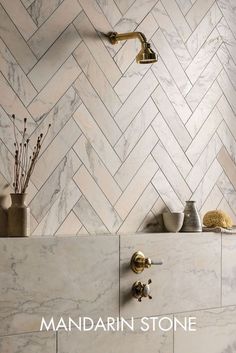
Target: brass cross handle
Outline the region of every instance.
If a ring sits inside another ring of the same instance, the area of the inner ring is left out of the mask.
[[[138,299],[139,302],[141,302],[143,297],[147,297],[150,299],[152,299],[152,297],[150,294],[150,285],[152,282],[150,278],[148,281],[148,284],[145,284],[140,281],[137,281],[133,284],[132,289],[132,296],[137,299]]]
[[[161,261],[153,261],[149,258],[146,258],[144,254],[140,251],[138,251],[134,253],[131,259],[130,266],[133,271],[134,272],[138,274],[142,272],[145,268],[149,268],[153,265],[161,265],[164,263]]]

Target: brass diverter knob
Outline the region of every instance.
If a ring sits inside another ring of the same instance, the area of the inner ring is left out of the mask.
[[[137,299],[138,299],[139,302],[141,302],[143,297],[147,297],[150,299],[152,299],[152,297],[150,294],[150,285],[152,282],[150,278],[148,281],[148,284],[145,284],[140,281],[137,281],[133,284],[132,289],[132,296]]]
[[[140,251],[138,251],[134,253],[131,259],[130,266],[133,271],[138,274],[142,272],[146,268],[150,268],[152,264],[153,265],[161,265],[164,263],[161,261],[153,261],[149,258],[146,258],[144,254]]]

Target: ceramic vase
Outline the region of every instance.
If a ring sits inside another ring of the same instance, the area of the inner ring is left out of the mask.
[[[22,194],[18,193],[14,194],[15,193],[11,194],[11,199],[12,203],[9,209],[8,210],[8,236],[17,237],[26,237],[30,235],[30,210],[25,204],[26,194]]]
[[[184,219],[183,226],[181,230],[183,232],[201,232],[202,230],[202,226],[200,216],[196,207],[196,202],[194,201],[186,201],[186,205],[184,211]]]
[[[0,237],[6,237],[8,233],[8,215],[7,208],[5,206],[6,197],[5,195],[1,195],[0,198]]]

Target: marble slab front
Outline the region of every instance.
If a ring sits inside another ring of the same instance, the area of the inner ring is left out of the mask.
[[[230,234],[231,235],[222,235],[222,306],[231,305],[236,305],[236,237]]]
[[[62,317],[66,319],[70,316],[75,320],[80,316],[89,316],[96,321],[100,317],[119,316],[119,238],[115,236],[99,236],[99,240],[96,236],[80,236],[82,237],[34,238],[28,239],[4,238],[0,239],[0,335],[39,331],[42,317],[48,320],[53,316],[55,321]]]
[[[157,315],[202,309],[212,307],[219,307],[221,298],[221,236],[214,234],[172,234],[144,234],[137,236],[121,236],[120,251],[120,304],[121,316],[128,318],[132,317],[153,316]],[[163,260],[163,266],[153,266],[142,273],[138,275],[132,272],[130,268],[130,260],[134,252],[140,250],[147,256],[154,261]],[[152,300],[144,298],[141,303],[131,297],[131,288],[133,283],[138,280],[146,283],[148,279],[152,280],[151,288],[152,290]]]

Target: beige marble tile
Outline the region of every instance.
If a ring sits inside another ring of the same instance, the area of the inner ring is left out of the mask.
[[[77,235],[77,234],[82,227],[82,225],[78,218],[73,211],[71,211],[66,218],[57,231],[55,235],[57,236],[72,235]]]
[[[120,302],[121,304],[121,315],[125,317],[157,316],[163,313],[171,313],[201,309],[211,307],[216,307],[220,305],[221,265],[221,239],[219,235],[211,234],[195,234],[191,233],[185,235],[169,233],[169,234],[149,234],[143,234],[136,237],[132,235],[121,236],[121,253],[120,258],[121,284],[120,282],[121,294]],[[141,250],[146,256],[150,257],[153,261],[162,260],[163,266],[153,266],[149,269],[144,270],[143,274],[139,276],[128,269],[131,257],[136,250]],[[141,303],[131,297],[131,288],[133,283],[137,280],[147,281],[150,277],[152,281],[151,287],[153,300],[144,299]]]
[[[0,273],[1,281],[5,285],[0,287],[1,296],[0,313],[1,320],[0,335],[39,330],[42,316],[47,320],[53,315],[56,321],[62,316],[66,317],[70,316],[77,320],[79,316],[89,316],[95,320],[99,317],[118,316],[119,276],[118,236],[99,237],[99,242],[96,237],[60,237],[48,238],[20,239],[16,243],[15,239],[1,239]]]

